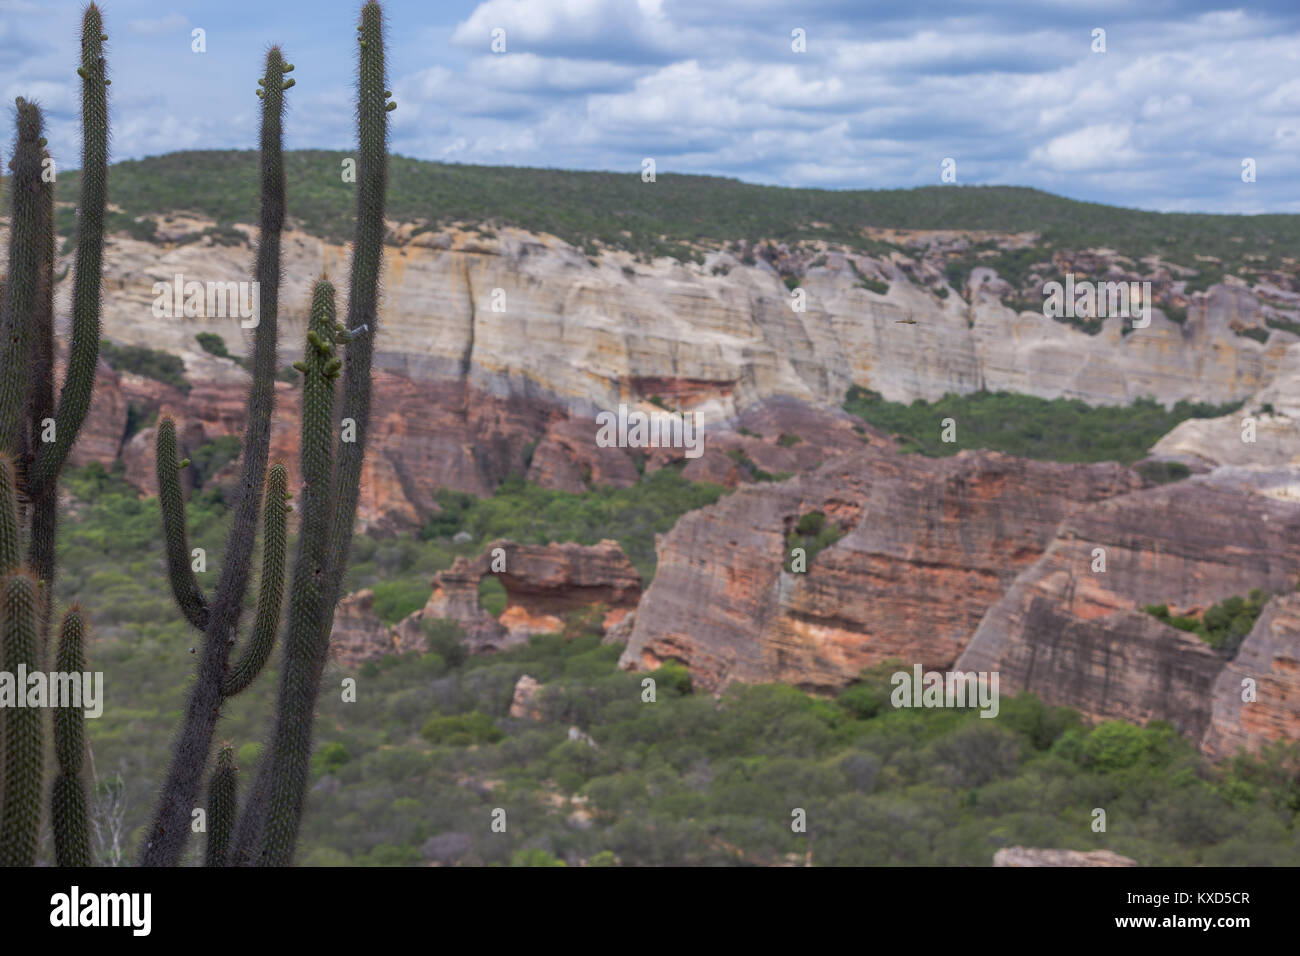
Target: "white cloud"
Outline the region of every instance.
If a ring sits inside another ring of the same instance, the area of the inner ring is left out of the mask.
[[[179,13],[173,12],[162,17],[149,19],[138,19],[128,22],[127,27],[128,31],[136,36],[153,37],[186,30],[189,25],[188,19]]]

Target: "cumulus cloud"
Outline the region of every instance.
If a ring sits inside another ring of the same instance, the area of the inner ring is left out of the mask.
[[[127,29],[133,35],[144,37],[154,37],[185,30],[189,27],[189,20],[179,13],[173,12],[162,17],[154,18],[136,19],[128,22]]]
[[[763,183],[876,188],[937,184],[943,158],[957,159],[958,182],[1026,184],[1084,199],[1157,209],[1284,210],[1300,206],[1300,11],[1291,0],[1264,0],[1247,10],[1209,0],[1166,0],[1154,7],[1117,0],[1042,3],[1014,0],[976,10],[963,0],[938,0],[924,8],[833,0],[798,5],[779,0],[460,0],[390,10],[390,76],[399,108],[393,115],[393,148],[407,155],[456,161],[635,171],[647,155],[665,172],[719,173]],[[259,0],[226,0],[225,19],[208,24],[211,54],[191,55],[178,11],[130,22],[112,37],[114,155],[125,158],[180,148],[250,146],[257,140],[252,84],[268,39],[284,39],[299,68],[286,128],[289,147],[351,148],[353,140],[349,16],[299,0],[269,7]],[[75,27],[81,0],[0,0],[21,15],[0,18],[0,92],[38,94],[50,109],[51,142],[60,155],[76,156]],[[1257,162],[1258,182],[1241,184],[1239,166],[1246,156]],[[1106,53],[1093,52],[1092,30],[1106,29]],[[492,53],[492,34],[504,29],[506,53]],[[791,48],[795,29],[807,41],[803,53]]]

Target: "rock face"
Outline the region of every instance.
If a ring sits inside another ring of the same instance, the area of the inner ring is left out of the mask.
[[[713,690],[732,681],[779,681],[821,691],[842,687],[871,665],[894,656],[932,668],[948,667],[960,654],[987,609],[999,599],[1018,573],[1038,560],[1063,517],[1076,507],[1137,488],[1141,482],[1132,471],[1114,464],[1070,465],[1020,460],[987,451],[940,459],[906,456],[875,444],[834,459],[812,473],[781,483],[745,487],[712,506],[684,516],[670,533],[659,538],[657,575],[637,611],[636,622],[620,663],[626,668],[649,670],[670,659],[687,664],[699,685]],[[804,574],[786,570],[787,540],[802,516],[817,510],[846,534],[814,557]]]
[[[965,301],[957,289],[940,298],[925,283],[944,288],[944,256],[967,243],[961,235],[891,236],[892,241],[918,241],[916,258],[848,255],[833,250],[805,259],[781,247],[778,259],[744,263],[727,252],[712,252],[700,264],[661,259],[646,265],[614,251],[595,259],[553,238],[504,227],[492,239],[461,231],[415,236],[403,225],[385,259],[382,313],[376,346],[375,428],[359,512],[363,528],[415,524],[437,509],[432,494],[441,487],[485,495],[510,473],[525,473],[546,486],[578,491],[590,481],[619,485],[635,481],[636,462],[625,450],[596,447],[594,414],[624,404],[649,413],[654,398],[672,408],[701,413],[711,433],[728,431],[751,410],[777,400],[836,407],[852,383],[901,401],[985,388],[1120,404],[1148,394],[1168,403],[1184,397],[1220,402],[1250,397],[1299,363],[1292,333],[1273,328],[1265,344],[1237,334],[1295,306],[1283,291],[1223,284],[1187,297],[1164,265],[1152,273],[1158,290],[1174,289],[1188,311],[1182,326],[1155,312],[1149,327],[1124,336],[1115,317],[1094,337],[1034,312],[1014,313],[996,298],[1002,281],[977,268]],[[194,339],[199,331],[219,334],[233,355],[245,354],[249,335],[236,318],[154,318],[154,282],[245,280],[252,249],[203,241],[149,243],[118,235],[106,242],[103,334],[115,341],[180,354],[195,388],[188,396],[134,396],[126,375],[102,381],[76,460],[104,460],[123,441],[127,401],[149,412],[165,400],[183,420],[201,419],[204,439],[239,433],[247,377],[233,362],[203,353]],[[281,358],[287,365],[301,348],[312,277],[347,261],[348,249],[290,229],[283,237]],[[296,393],[289,385],[279,391],[274,453],[295,463]],[[802,470],[814,449],[774,444],[751,460],[768,473]],[[690,461],[687,475],[734,485],[749,478],[717,453]],[[780,271],[795,271],[807,297],[807,310],[795,313]],[[1077,266],[1103,274],[1116,263],[1100,253],[1080,253]],[[58,286],[56,308],[65,316],[71,281]],[[864,275],[888,283],[885,295],[861,287]],[[147,490],[153,479],[135,467],[131,479]],[[192,235],[205,224],[187,221],[176,228]]]
[[[373,660],[385,655],[423,649],[423,645],[399,639],[393,630],[383,625],[373,609],[374,595],[373,590],[366,589],[346,596],[340,601],[336,609],[330,643],[331,654],[340,663],[347,667],[355,667],[366,661]]]
[[[537,693],[541,685],[537,680],[526,674],[520,677],[515,686],[509,711],[509,716],[518,719],[538,719],[540,715],[537,707],[536,700]]]
[[[424,608],[408,616],[394,628],[400,640],[415,641],[424,619],[452,619],[464,629],[471,654],[492,651],[526,641],[532,634],[562,631],[568,613],[597,606],[605,608],[602,625],[606,632],[622,622],[636,607],[642,593],[639,575],[615,540],[605,540],[590,546],[573,543],[527,545],[501,539],[491,542],[477,559],[457,558],[452,567],[434,576],[432,593]],[[489,576],[495,576],[505,588],[508,603],[499,618],[495,618],[479,604],[479,583]]]
[[[1234,659],[1223,668],[1213,684],[1210,722],[1201,745],[1205,752],[1216,757],[1227,757],[1241,749],[1258,750],[1263,742],[1300,739],[1300,594],[1292,593],[1275,597],[1268,603]],[[1253,692],[1254,700],[1242,701],[1248,695],[1248,686]]]
[[[1007,847],[999,850],[994,854],[993,867],[1134,867],[1138,865],[1136,861],[1107,850],[1082,851],[1017,847]]]
[[[1300,505],[1253,492],[1225,470],[1093,504],[1068,515],[1044,555],[1016,579],[1004,598],[990,608],[956,665],[957,670],[999,671],[1002,693],[1032,691],[1048,703],[1073,707],[1095,719],[1119,718],[1142,723],[1156,718],[1168,721],[1196,741],[1209,727],[1212,707],[1221,710],[1219,736],[1234,732],[1230,708],[1218,701],[1224,660],[1195,636],[1172,628],[1141,611],[1142,605],[1166,603],[1187,613],[1259,587],[1272,592],[1291,592],[1300,566]],[[1286,673],[1286,641],[1260,633],[1248,665],[1259,678]],[[1286,726],[1287,692],[1277,683],[1271,708],[1249,711],[1259,730]],[[1104,551],[1105,572],[1093,569]]]

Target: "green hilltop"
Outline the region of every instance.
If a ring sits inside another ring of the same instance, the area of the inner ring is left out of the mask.
[[[940,186],[883,190],[834,190],[761,186],[721,177],[661,173],[653,184],[642,182],[640,174],[450,164],[393,156],[389,218],[433,229],[457,221],[490,230],[507,225],[553,234],[594,255],[600,246],[630,250],[640,256],[667,255],[699,259],[700,251],[740,240],[795,243],[822,240],[865,251],[878,251],[882,245],[864,235],[864,228],[987,230],[1000,233],[1037,232],[1038,246],[1074,249],[1106,247],[1135,258],[1152,254],[1195,269],[1197,255],[1216,256],[1226,269],[1254,258],[1254,265],[1277,264],[1300,244],[1300,216],[1285,214],[1255,216],[1148,212],[1068,199],[1030,188],[1003,186]],[[256,222],[257,183],[255,151],[183,151],[115,164],[110,175],[110,200],[120,209],[109,226],[147,238],[153,226],[135,219],[188,209],[224,225]],[[301,228],[324,239],[348,240],[354,187],[342,181],[341,164],[349,152],[301,150],[286,153],[290,218]],[[59,181],[61,195],[75,197],[77,173],[70,170]],[[71,207],[61,208],[60,231],[69,232],[75,222]]]

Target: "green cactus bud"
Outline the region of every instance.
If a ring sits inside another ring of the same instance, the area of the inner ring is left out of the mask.
[[[291,88],[296,84],[296,80],[294,78],[290,78],[282,84],[281,90],[287,90]]]

